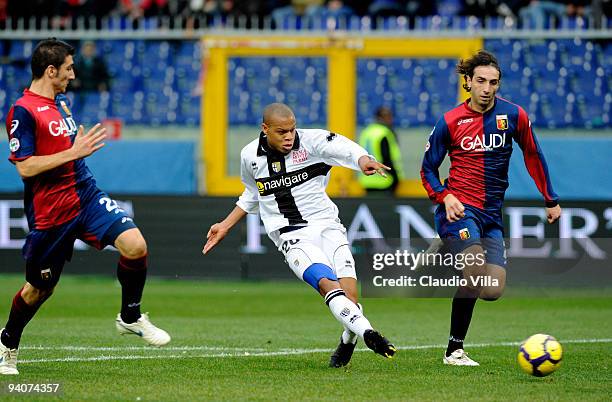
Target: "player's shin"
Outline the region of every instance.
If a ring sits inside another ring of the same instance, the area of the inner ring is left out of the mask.
[[[140,318],[141,314],[140,307],[142,295],[146,279],[147,269],[147,255],[136,259],[131,259],[121,256],[118,265],[117,276],[122,288],[121,319],[126,323],[134,323]]]
[[[451,326],[448,347],[447,346],[446,357],[450,356],[452,352],[459,349],[463,349],[463,343],[467,333],[471,320],[475,304],[478,297],[478,291],[465,287],[459,287],[452,302],[451,319]]]
[[[344,325],[344,330],[342,334],[342,342],[345,344],[356,344],[358,340],[358,335],[353,332],[345,326]],[[363,314],[363,308],[361,304],[357,302],[357,306],[361,311]]]
[[[351,332],[363,338],[365,330],[372,329],[371,324],[363,314],[357,305],[348,299],[342,289],[335,289],[328,292],[325,296],[325,301],[335,318],[346,328]],[[343,342],[344,340],[344,333],[343,335]]]

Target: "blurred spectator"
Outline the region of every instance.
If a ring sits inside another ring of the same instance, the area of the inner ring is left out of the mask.
[[[298,19],[306,15],[308,9],[310,8],[315,9],[321,6],[324,0],[291,0],[290,4],[274,9],[271,14],[272,19],[276,27],[280,27],[284,26],[286,21],[296,21],[296,25],[298,23]]]
[[[354,11],[350,7],[346,5],[344,1],[338,0],[327,0],[324,5],[312,5],[308,7],[306,11],[306,15],[311,18],[319,19],[323,20],[329,18],[334,18],[347,19],[354,15]]]
[[[539,29],[554,28],[563,17],[570,16],[587,16],[590,12],[590,0],[531,0],[528,5],[522,8],[519,13],[522,22],[524,26],[531,28]]]
[[[515,22],[518,21],[519,15],[519,10],[528,5],[531,0],[500,0],[497,9],[497,14],[502,17],[512,18]]]
[[[375,121],[369,125],[361,132],[359,144],[368,151],[368,153],[378,161],[390,168],[385,177],[378,175],[367,176],[362,173],[359,177],[359,182],[369,195],[376,195],[393,196],[396,189],[403,177],[402,161],[400,149],[397,140],[397,136],[393,129],[393,115],[390,108],[383,106],[376,109],[375,114]]]
[[[119,0],[86,0],[82,7],[82,15],[87,16],[94,16],[98,18],[102,18],[110,14],[114,10],[116,9],[119,3]]]
[[[233,0],[190,0],[189,4],[184,13],[187,17],[187,26],[189,29],[196,28],[202,28],[211,25],[217,19],[224,21],[230,16],[237,17],[242,14],[241,10],[236,6],[236,2]]]
[[[0,0],[0,29],[5,29],[6,25],[7,13],[8,4],[8,0]]]
[[[497,16],[497,8],[499,1],[497,0],[463,0],[462,9],[461,7],[460,15],[469,16],[475,16],[481,18],[488,16]]]
[[[54,11],[54,15],[62,17],[77,17],[81,15],[81,7],[85,2],[85,0],[62,0],[57,3],[57,7]]]
[[[406,9],[406,1],[402,0],[374,0],[369,7],[368,10],[369,15],[374,18],[405,15],[407,10]],[[417,3],[423,3],[422,1]]]
[[[170,16],[168,5],[169,0],[121,0],[121,7],[123,14],[127,15],[132,18],[160,16]]]
[[[25,18],[27,19],[33,16],[53,16],[58,9],[60,4],[59,0],[9,0],[7,7],[7,14],[14,18]]]
[[[110,78],[106,64],[102,58],[97,55],[95,42],[87,41],[82,46],[81,51],[76,58],[75,63],[75,71],[76,79],[72,81],[71,85],[75,92],[83,92],[81,93],[101,91],[102,92],[110,90]]]
[[[463,0],[462,8],[458,15],[471,16],[479,17],[483,26],[484,26],[486,17],[507,17],[511,18],[515,21],[519,19],[518,11],[529,4],[531,0]]]
[[[421,1],[413,0],[409,0],[406,5],[406,13],[409,19],[409,24],[412,29],[415,25],[415,21],[417,17],[425,17],[429,16],[436,15],[438,11],[437,6],[438,2],[433,0],[425,2]]]

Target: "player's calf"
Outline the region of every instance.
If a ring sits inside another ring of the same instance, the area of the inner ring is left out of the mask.
[[[484,258],[485,253],[481,245],[476,244],[467,248],[461,253],[465,262],[462,272],[464,278],[467,279],[467,284],[465,287],[471,290],[471,293],[474,293],[477,298],[485,282],[483,280],[487,273],[486,264]]]
[[[9,317],[5,326],[0,333],[0,341],[8,351],[15,351],[18,349],[22,333],[26,326],[34,316],[40,307],[48,298],[52,294],[53,288],[47,289],[40,289],[36,288],[27,282],[26,285],[16,293],[13,299],[10,312]],[[13,358],[16,360],[16,351]]]
[[[147,257],[145,256],[135,259],[131,259],[121,256],[118,264],[117,273],[117,277],[121,285],[122,290],[121,309],[121,317],[124,322],[130,324],[136,322],[141,316],[140,306],[147,273]]]
[[[505,289],[506,275],[506,270],[503,266],[493,263],[489,263],[486,267],[486,274],[489,280],[490,286],[484,286],[481,290],[480,294],[480,298],[486,301],[494,301],[498,299],[502,296]]]

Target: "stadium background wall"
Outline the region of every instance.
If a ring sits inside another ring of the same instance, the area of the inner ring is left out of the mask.
[[[247,226],[247,219],[237,226],[210,256],[202,256],[201,251],[209,225],[221,219],[233,206],[236,199],[178,196],[117,196],[127,211],[132,213],[147,239],[150,253],[150,275],[175,278],[272,279],[291,279],[293,275],[283,262],[282,256],[274,247],[261,228],[257,217]],[[532,278],[534,266],[548,267],[547,282],[561,286],[587,282],[603,285],[612,286],[612,270],[610,264],[612,220],[612,205],[608,202],[564,202],[564,220],[560,225],[544,225],[537,215],[543,213],[544,207],[534,205],[533,201],[507,201],[505,209],[506,236],[526,239],[524,247],[541,248],[545,241],[552,244],[551,249],[538,257],[528,257],[529,251],[509,251],[511,274]],[[410,242],[416,248],[425,243],[420,239],[433,236],[432,204],[422,199],[357,199],[344,198],[335,200],[340,210],[340,217],[349,231],[349,238],[371,237],[377,227],[386,241]],[[0,269],[2,273],[23,271],[23,264],[20,251],[27,229],[21,201],[18,194],[0,196]],[[99,252],[79,247],[74,254],[72,263],[66,266],[65,273],[114,275],[117,256],[115,251]],[[577,268],[568,271],[568,276],[552,275],[554,269]],[[564,244],[559,237],[584,237]],[[352,244],[359,250],[370,240],[356,241]],[[528,241],[540,230],[545,239]],[[358,251],[356,257],[358,266],[366,266]]]

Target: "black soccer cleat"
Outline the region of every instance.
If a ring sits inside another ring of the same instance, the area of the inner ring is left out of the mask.
[[[376,353],[384,357],[388,358],[392,358],[395,354],[397,350],[394,345],[389,342],[384,336],[377,331],[373,330],[366,330],[364,334],[364,339],[366,346],[372,350]]]
[[[335,368],[339,368],[345,366],[349,363],[355,348],[356,344],[352,344],[350,343],[346,344],[342,343],[342,337],[338,346],[334,352],[331,356],[329,366]]]

